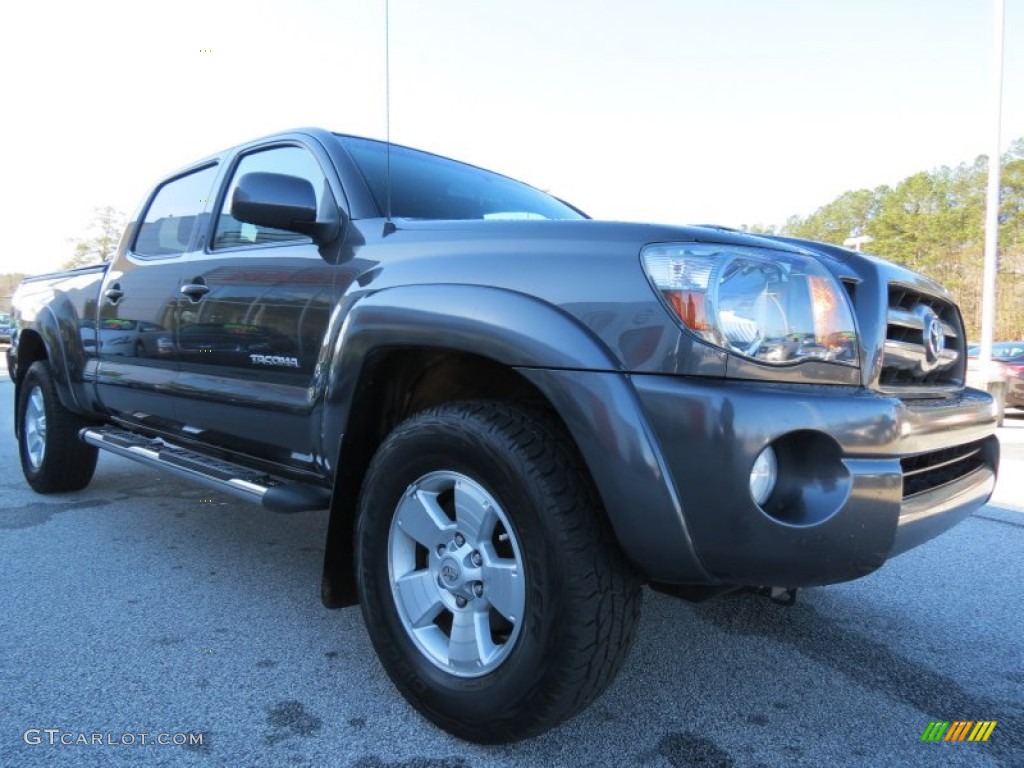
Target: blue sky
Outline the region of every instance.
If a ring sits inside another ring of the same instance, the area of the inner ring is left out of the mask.
[[[990,84],[992,1],[773,0],[584,2],[580,0],[391,0],[391,139],[489,167],[549,190],[601,218],[723,224],[782,223],[791,213],[804,215],[846,190],[892,183],[916,171],[972,160],[990,149],[992,128]],[[350,0],[121,2],[92,0],[88,3],[37,3],[8,14],[0,34],[1,93],[7,117],[0,126],[6,149],[3,201],[13,239],[0,255],[0,271],[45,271],[71,256],[68,239],[82,233],[93,206],[113,205],[130,213],[156,178],[209,152],[276,130],[307,125],[384,138],[384,0]],[[1024,134],[1024,0],[1006,0],[1006,45],[1002,132],[1004,144]]]

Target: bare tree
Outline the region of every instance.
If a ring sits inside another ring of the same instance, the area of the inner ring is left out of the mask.
[[[70,240],[74,247],[74,255],[63,264],[63,268],[71,268],[110,261],[115,254],[126,223],[126,215],[110,206],[94,209],[86,236]]]

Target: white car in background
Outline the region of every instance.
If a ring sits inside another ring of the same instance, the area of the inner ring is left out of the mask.
[[[995,397],[1000,413],[999,425],[1002,425],[1005,408],[1024,408],[1024,341],[993,342],[991,361],[984,367],[979,359],[980,344],[972,344],[968,346],[967,384],[970,386],[990,392]]]

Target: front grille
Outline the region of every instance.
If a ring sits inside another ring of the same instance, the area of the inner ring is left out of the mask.
[[[901,466],[903,474],[903,497],[906,498],[938,487],[954,481],[986,465],[983,442],[980,441],[933,452],[901,459]]]
[[[914,388],[918,389],[960,387],[963,383],[964,336],[959,314],[954,306],[949,300],[892,283],[888,291],[887,329],[882,367],[878,383],[885,388]]]

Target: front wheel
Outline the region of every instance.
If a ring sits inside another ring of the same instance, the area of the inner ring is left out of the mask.
[[[605,519],[595,489],[571,441],[543,416],[500,403],[476,402],[450,404],[419,413],[396,428],[379,449],[368,472],[360,500],[356,544],[360,599],[367,628],[385,669],[407,700],[437,725],[462,738],[483,743],[509,742],[543,732],[586,707],[610,684],[626,659],[634,637],[641,603],[639,581],[621,553]]]
[[[19,451],[23,473],[28,483],[36,492],[45,494],[81,490],[90,482],[96,467],[98,450],[80,441],[78,431],[89,423],[66,408],[60,401],[47,360],[40,360],[33,363],[26,373],[20,388],[18,401]]]

